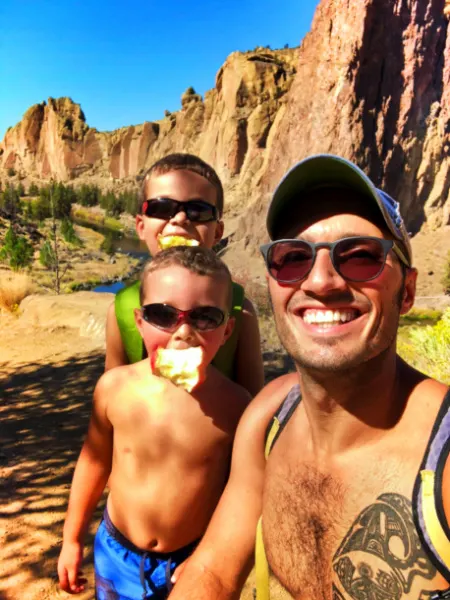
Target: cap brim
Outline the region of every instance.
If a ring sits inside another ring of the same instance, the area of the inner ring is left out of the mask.
[[[275,191],[267,215],[267,229],[271,240],[276,235],[277,225],[280,221],[281,214],[288,204],[303,192],[334,185],[349,188],[370,197],[375,201],[386,220],[384,210],[375,186],[362,170],[352,163],[340,157],[326,154],[322,154],[309,157],[298,163],[285,175]]]

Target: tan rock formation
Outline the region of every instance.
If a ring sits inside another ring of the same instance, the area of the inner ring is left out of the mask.
[[[139,175],[156,160],[168,152],[179,151],[194,152],[215,165],[227,186],[238,182],[242,197],[256,185],[255,177],[262,164],[268,134],[295,74],[296,50],[290,49],[275,51],[265,50],[244,53],[232,53],[218,73],[215,88],[207,93],[204,100],[192,89],[188,89],[181,97],[181,110],[168,115],[160,121],[122,128],[110,133],[102,133],[88,127],[80,107],[67,98],[49,101],[29,109],[20,123],[8,130],[0,147],[0,170],[13,167],[17,172],[45,179],[52,177],[65,180],[77,178],[86,182],[90,176],[102,176],[105,182],[134,178]]]
[[[196,153],[214,165],[224,182],[228,204],[234,216],[248,206],[252,218],[244,215],[234,237],[255,248],[264,235],[263,221],[269,195],[282,175],[298,160],[312,153],[333,152],[355,160],[372,178],[400,201],[410,229],[415,232],[425,223],[430,229],[450,224],[450,37],[448,33],[449,2],[442,0],[411,0],[407,2],[379,0],[322,0],[316,11],[311,31],[297,50],[257,50],[253,52],[231,54],[217,74],[215,88],[207,92],[203,101],[192,89],[183,93],[181,111],[166,115],[161,121],[120,129],[111,133],[101,133],[87,127],[80,108],[66,98],[31,107],[20,123],[8,131],[0,148],[0,174],[12,165],[19,172],[85,181],[92,177],[108,182],[112,179],[135,181],[149,165],[168,152],[187,151]]]
[[[312,153],[333,152],[354,160],[381,186],[399,200],[411,230],[416,231],[425,222],[432,227],[450,224],[450,38],[441,0],[412,0],[408,2],[377,0],[323,0],[316,11],[311,31],[301,45],[295,79],[288,94],[286,106],[267,156],[262,191],[268,193],[287,169],[300,159]],[[262,217],[265,209],[261,202],[260,211]]]

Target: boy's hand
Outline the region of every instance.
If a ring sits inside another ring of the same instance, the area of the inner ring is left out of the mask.
[[[80,569],[81,568],[83,553],[83,548],[81,544],[77,542],[64,542],[58,561],[58,573],[60,588],[71,594],[76,594],[82,592],[84,589],[84,585],[87,580],[82,577],[83,573]]]
[[[185,568],[188,561],[189,561],[189,557],[178,566],[177,566],[173,573],[171,577],[171,583],[174,584],[177,582]]]

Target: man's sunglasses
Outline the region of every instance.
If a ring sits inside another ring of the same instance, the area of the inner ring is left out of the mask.
[[[394,241],[372,237],[347,237],[331,243],[312,243],[297,239],[283,239],[262,245],[261,249],[269,274],[280,283],[294,283],[305,279],[313,268],[317,254],[318,248],[328,248],[333,266],[340,276],[349,281],[356,282],[366,282],[374,279],[380,275],[385,265],[387,254],[392,249],[406,266],[411,266],[400,248]]]
[[[219,220],[218,210],[214,205],[202,200],[191,200],[183,202],[166,197],[158,197],[145,200],[142,205],[142,213],[149,217],[166,220],[173,218],[179,211],[184,211],[189,221],[204,223]]]
[[[142,306],[141,311],[142,316],[145,321],[159,329],[172,333],[183,323],[187,323],[195,329],[199,331],[208,331],[216,329],[224,323],[226,316],[224,312],[217,307],[211,306],[201,306],[185,311],[180,310],[170,305],[161,303],[153,303]]]

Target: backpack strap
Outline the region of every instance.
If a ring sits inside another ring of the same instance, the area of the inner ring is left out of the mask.
[[[265,438],[265,447],[264,452],[266,460],[279,436],[290,419],[301,400],[300,386],[296,384],[290,390],[272,419],[267,428]],[[270,600],[269,567],[265,551],[262,529],[262,517],[260,517],[257,526],[256,534],[255,557],[256,600]]]
[[[142,339],[135,322],[134,315],[134,309],[140,307],[140,300],[139,296],[140,286],[139,280],[119,291],[115,297],[115,313],[122,341],[128,360],[130,364],[135,363],[143,359],[144,352],[144,348]]]
[[[267,461],[272,448],[282,431],[289,421],[291,417],[301,400],[300,384],[297,384],[292,387],[281,405],[273,417],[266,430],[265,443],[265,457]]]
[[[413,497],[413,514],[416,527],[421,542],[431,561],[444,578],[450,581],[450,527],[445,514],[443,504],[443,473],[446,462],[450,459],[450,389],[444,398],[433,428],[414,488]]]

